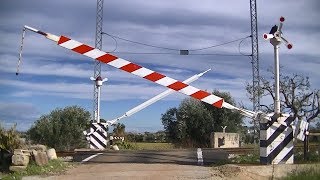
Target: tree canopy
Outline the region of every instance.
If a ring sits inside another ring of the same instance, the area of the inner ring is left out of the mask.
[[[195,99],[191,98],[187,98],[182,101],[178,108],[170,108],[163,114],[161,119],[164,126],[165,132],[168,140],[176,144],[189,147],[210,147],[210,136],[212,132],[221,132],[222,130],[221,126],[228,126],[227,129],[228,132],[238,132],[241,127],[243,117],[239,113],[226,109],[219,109],[214,107]],[[214,91],[213,93],[218,96],[222,97],[225,101],[235,105],[235,102],[229,93]]]
[[[295,118],[307,120],[309,122],[318,117],[320,112],[320,89],[312,89],[310,83],[309,78],[302,75],[297,74],[289,75],[280,74],[280,100],[281,108],[282,112],[289,113]],[[260,89],[255,92],[259,92],[255,96],[267,97],[271,97],[273,101],[275,100],[274,83],[274,77],[268,78],[261,76],[260,79]],[[274,103],[270,104],[262,104],[262,109],[268,112],[273,112],[274,107]],[[253,88],[252,84],[247,84],[246,89],[252,100],[253,92]]]
[[[87,129],[90,121],[90,112],[80,107],[76,106],[70,106],[63,109],[58,108],[50,112],[50,114],[41,116],[35,123],[28,131],[27,133],[29,137],[34,143],[38,143],[48,145],[46,146],[52,147],[58,150],[72,150],[78,148],[85,147],[87,143],[86,142],[83,133],[83,131]]]

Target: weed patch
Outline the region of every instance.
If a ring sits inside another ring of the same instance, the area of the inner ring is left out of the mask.
[[[284,180],[299,180],[303,179],[314,180],[319,180],[320,178],[320,168],[318,167],[313,167],[315,168],[310,168],[299,171],[296,171],[281,179]]]
[[[17,172],[10,173],[1,178],[3,179],[2,180],[20,179],[24,176],[43,175],[52,175],[60,173],[64,171],[69,167],[71,166],[71,164],[64,162],[60,160],[50,160],[48,164],[43,166],[39,166],[34,163],[36,162],[30,162],[30,163],[26,169],[25,171]]]

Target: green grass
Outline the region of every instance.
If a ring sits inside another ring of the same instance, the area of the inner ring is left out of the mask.
[[[307,153],[307,158],[305,161],[304,158],[303,152],[296,152],[294,157],[295,163],[311,163],[320,162],[320,155],[317,153],[313,151],[311,151]]]
[[[258,154],[254,153],[256,154],[239,155],[238,155],[234,157],[229,159],[221,160],[217,161],[213,164],[210,166],[219,166],[227,164],[251,164],[253,165],[258,164],[260,163],[259,158],[260,158]]]
[[[164,150],[175,149],[175,146],[173,144],[169,143],[152,143],[134,142],[119,142],[117,143],[116,143],[120,149],[135,150]]]
[[[236,156],[235,158],[230,159],[232,163],[237,164],[259,164],[260,162],[260,157],[258,153],[253,153],[255,154],[249,154]]]
[[[175,148],[173,144],[169,143],[129,143],[132,144],[135,146],[136,146],[137,150],[166,150],[173,149]]]
[[[30,162],[30,163],[26,169],[25,171],[9,173],[2,177],[0,179],[5,180],[17,179],[16,180],[22,179],[23,176],[43,175],[51,175],[63,172],[64,171],[71,165],[67,163],[60,160],[50,160],[47,165],[41,166],[36,165],[35,162]]]
[[[281,179],[284,180],[299,180],[303,179],[310,180],[319,180],[320,178],[320,168],[318,167],[313,168],[305,169],[301,171],[296,171]]]

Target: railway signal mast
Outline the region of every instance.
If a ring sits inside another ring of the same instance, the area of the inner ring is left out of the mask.
[[[273,26],[268,34],[263,34],[263,38],[266,40],[270,40],[270,42],[274,47],[274,59],[275,89],[274,112],[271,117],[271,121],[266,123],[267,122],[260,122],[260,162],[264,164],[277,164],[282,163],[289,164],[293,164],[294,157],[293,154],[293,145],[294,129],[295,129],[293,124],[295,120],[291,115],[282,113],[280,107],[279,73],[279,47],[282,42],[284,42],[289,50],[292,48],[292,44],[287,41],[282,35],[282,28],[285,18],[280,16],[280,22],[279,26]]]
[[[266,40],[270,40],[270,42],[274,47],[274,68],[275,74],[274,72],[275,78],[275,93],[274,112],[275,114],[279,114],[281,113],[280,104],[280,98],[279,79],[280,74],[279,71],[280,66],[279,63],[279,49],[281,42],[284,42],[288,49],[290,49],[294,46],[286,40],[282,35],[282,29],[283,23],[285,20],[285,18],[284,17],[280,17],[280,22],[279,26],[273,26],[270,31],[269,34],[263,34],[263,38]]]

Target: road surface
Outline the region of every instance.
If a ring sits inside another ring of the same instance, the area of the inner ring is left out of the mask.
[[[228,158],[228,154],[222,150],[210,149],[203,149],[197,148],[199,149],[188,149],[168,150],[164,150],[158,151],[154,150],[132,151],[112,151],[96,152],[78,151],[74,157],[74,161],[79,162],[84,161],[88,163],[169,163],[185,165],[209,165]]]

